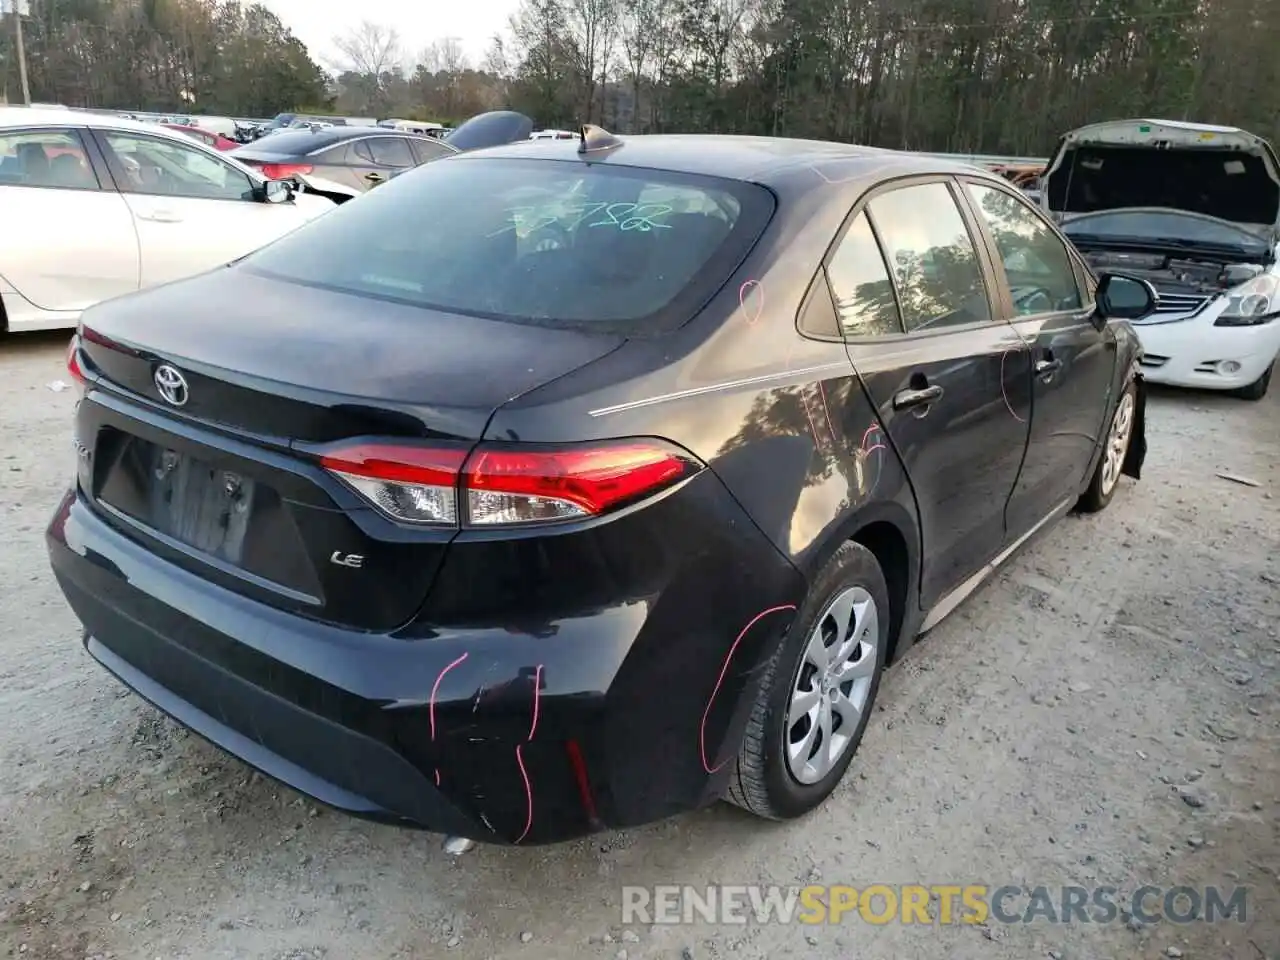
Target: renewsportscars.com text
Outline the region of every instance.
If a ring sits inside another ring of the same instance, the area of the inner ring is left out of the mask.
[[[1141,886],[1128,895],[1113,887],[922,884],[894,885],[876,884],[860,888],[844,885],[792,887],[743,885],[626,887],[622,888],[622,924],[761,923],[835,924],[858,921],[878,925],[896,923],[929,925],[1002,923],[1103,924],[1135,918],[1141,923],[1171,922],[1178,924],[1247,920],[1247,888]]]

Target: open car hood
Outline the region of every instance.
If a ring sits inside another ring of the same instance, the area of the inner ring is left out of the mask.
[[[1175,121],[1136,119],[1103,122],[1074,130],[1061,137],[1042,178],[1042,204],[1051,214],[1068,215],[1122,208],[1157,207],[1200,213],[1236,224],[1275,239],[1280,225],[1280,161],[1268,141],[1240,129]]]
[[[515,111],[490,111],[471,118],[452,131],[443,141],[460,153],[528,140],[533,129],[533,120]],[[410,167],[391,171],[387,180],[412,172],[417,167]]]

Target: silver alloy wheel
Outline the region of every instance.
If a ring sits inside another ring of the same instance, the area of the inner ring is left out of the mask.
[[[1103,471],[1101,481],[1101,492],[1104,497],[1110,493],[1116,484],[1121,474],[1132,431],[1134,408],[1133,393],[1126,389],[1122,396],[1113,420],[1104,454]]]
[[[809,785],[819,782],[834,768],[849,748],[869,697],[877,665],[878,613],[874,599],[863,587],[853,586],[840,593],[817,621],[798,664],[783,734],[783,744],[790,773],[799,783]]]

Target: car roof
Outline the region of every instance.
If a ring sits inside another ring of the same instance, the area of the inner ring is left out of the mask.
[[[256,141],[244,145],[242,149],[246,154],[258,151],[288,153],[305,153],[350,139],[373,136],[407,137],[413,139],[426,139],[425,135],[384,127],[333,126],[312,130],[305,128],[286,128]]]
[[[33,127],[63,128],[92,126],[96,128],[141,132],[179,139],[176,131],[163,124],[137,121],[105,113],[19,107],[0,107],[0,130]]]
[[[796,174],[808,173],[807,182],[832,185],[925,173],[980,175],[997,180],[1001,179],[977,166],[915,153],[835,142],[774,137],[707,134],[653,134],[617,137],[620,146],[584,157],[579,151],[582,141],[549,139],[527,140],[459,155],[456,159],[477,159],[498,157],[588,161],[756,182],[774,188],[795,182]]]

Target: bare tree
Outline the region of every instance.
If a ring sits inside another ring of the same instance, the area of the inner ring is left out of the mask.
[[[616,39],[620,8],[619,0],[572,0],[567,9],[569,26],[573,43],[577,51],[583,89],[583,120],[590,123],[594,118],[593,111],[596,93]]]
[[[376,78],[380,82],[384,75],[393,72],[402,67],[400,38],[395,28],[364,20],[359,26],[344,35],[334,37],[332,42],[342,56],[342,60],[336,64],[340,69]]]
[[[419,55],[417,63],[429,73],[434,74],[444,73],[451,75],[459,74],[471,67],[460,40],[456,37],[447,37],[430,43]]]
[[[623,0],[619,29],[626,75],[630,78],[631,93],[630,125],[636,132],[640,132],[640,105],[643,80],[647,73],[654,54],[654,48],[661,26],[661,16],[665,0]]]
[[[485,55],[483,69],[487,72],[497,77],[506,78],[512,74],[512,66],[506,44],[501,35],[495,34],[492,38]]]

